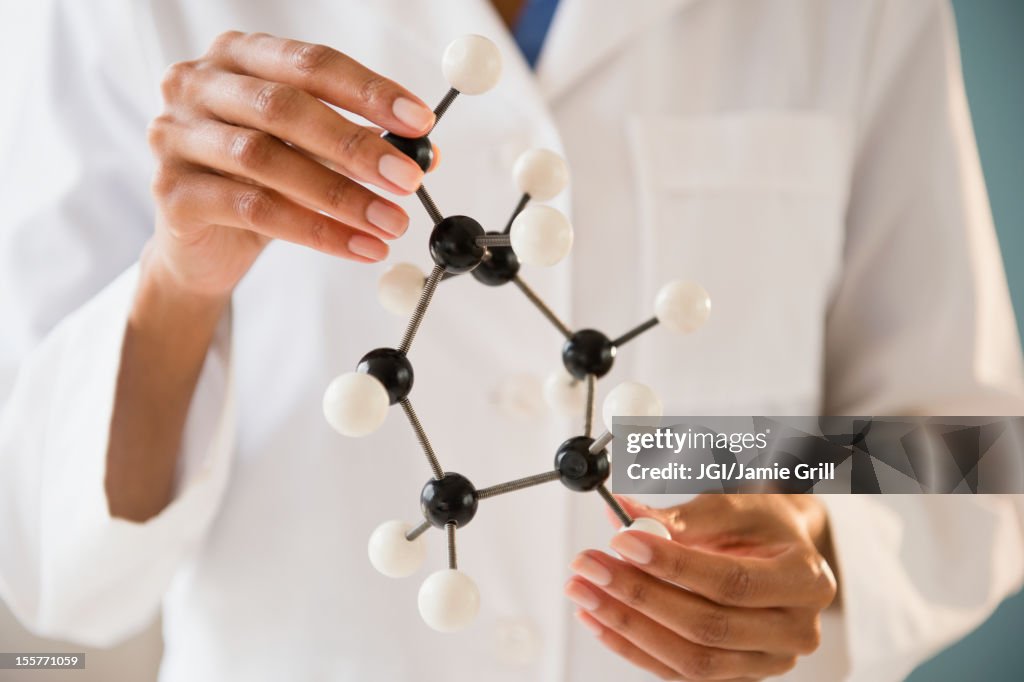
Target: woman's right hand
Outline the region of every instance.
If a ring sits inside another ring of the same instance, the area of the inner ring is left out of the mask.
[[[363,182],[399,195],[417,190],[424,174],[417,164],[380,137],[377,129],[352,123],[327,104],[358,115],[400,136],[417,137],[427,133],[435,120],[430,108],[405,89],[329,47],[259,34],[228,32],[218,37],[202,58],[172,65],[161,83],[166,107],[149,127],[149,142],[158,163],[153,188],[157,209],[156,229],[142,262],[182,291],[225,301],[270,239],[282,239],[357,262],[377,262],[388,255],[387,241],[405,233],[409,217],[400,207],[358,183]]]

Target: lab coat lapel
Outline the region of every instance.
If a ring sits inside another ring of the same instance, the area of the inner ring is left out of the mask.
[[[540,56],[537,77],[541,92],[547,101],[552,101],[568,90],[602,62],[642,31],[669,14],[695,0],[642,0],[635,2],[620,0],[561,0]]]

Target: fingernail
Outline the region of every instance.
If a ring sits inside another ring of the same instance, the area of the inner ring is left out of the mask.
[[[592,618],[582,611],[578,611],[575,615],[578,621],[596,636],[600,636],[603,631],[603,626]]]
[[[575,560],[570,564],[570,568],[575,572],[591,582],[601,586],[609,585],[612,580],[612,574],[603,564],[585,554],[577,556]]]
[[[610,542],[610,546],[623,557],[635,563],[642,564],[647,564],[653,559],[653,550],[644,540],[639,537],[640,533],[632,532],[627,530],[621,532],[614,536]]]
[[[388,246],[383,242],[378,239],[367,235],[358,234],[353,236],[349,239],[348,246],[349,250],[354,254],[378,261],[386,257],[388,253]]]
[[[407,214],[400,209],[380,201],[372,201],[366,210],[366,219],[370,223],[391,235],[398,237],[406,231],[409,221]]]
[[[409,158],[386,154],[379,160],[379,172],[386,179],[406,191],[413,192],[420,186],[423,176],[423,171]]]
[[[418,131],[427,129],[434,122],[434,115],[432,111],[424,105],[404,97],[399,97],[394,101],[392,109],[396,118],[404,124]]]
[[[577,605],[581,608],[590,611],[595,609],[599,606],[600,602],[599,598],[593,591],[577,581],[570,581],[566,586],[564,591],[566,596]]]

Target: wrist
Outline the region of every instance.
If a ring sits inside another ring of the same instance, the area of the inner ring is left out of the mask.
[[[144,328],[161,328],[173,335],[208,339],[230,303],[231,292],[210,293],[191,287],[173,272],[150,242],[145,248],[140,258],[138,289],[129,320],[133,326]]]

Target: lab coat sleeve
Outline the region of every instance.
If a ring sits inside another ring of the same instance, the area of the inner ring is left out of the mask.
[[[1024,414],[1020,347],[974,139],[962,80],[952,12],[946,1],[892,2],[880,3],[874,32],[865,56],[865,76],[860,89],[843,273],[832,303],[826,329],[826,413],[854,415],[1017,415]],[[842,607],[852,680],[901,680],[914,666],[980,624],[1006,596],[1019,589],[1024,570],[1021,496],[915,496],[826,496],[841,577]]]
[[[221,321],[190,406],[173,501],[161,514],[142,524],[111,517],[104,489],[106,452],[124,329],[139,277],[135,260],[153,225],[148,191],[150,164],[145,147],[146,102],[138,93],[153,93],[155,85],[133,69],[143,60],[131,50],[130,9],[118,0],[95,3],[46,3],[45,10],[27,17],[16,67],[30,72],[10,94],[19,107],[0,139],[0,202],[4,212],[0,228],[0,558],[0,596],[24,624],[37,633],[94,646],[107,646],[149,624],[175,571],[196,547],[216,512],[227,480],[233,433],[230,379],[230,315]]]

